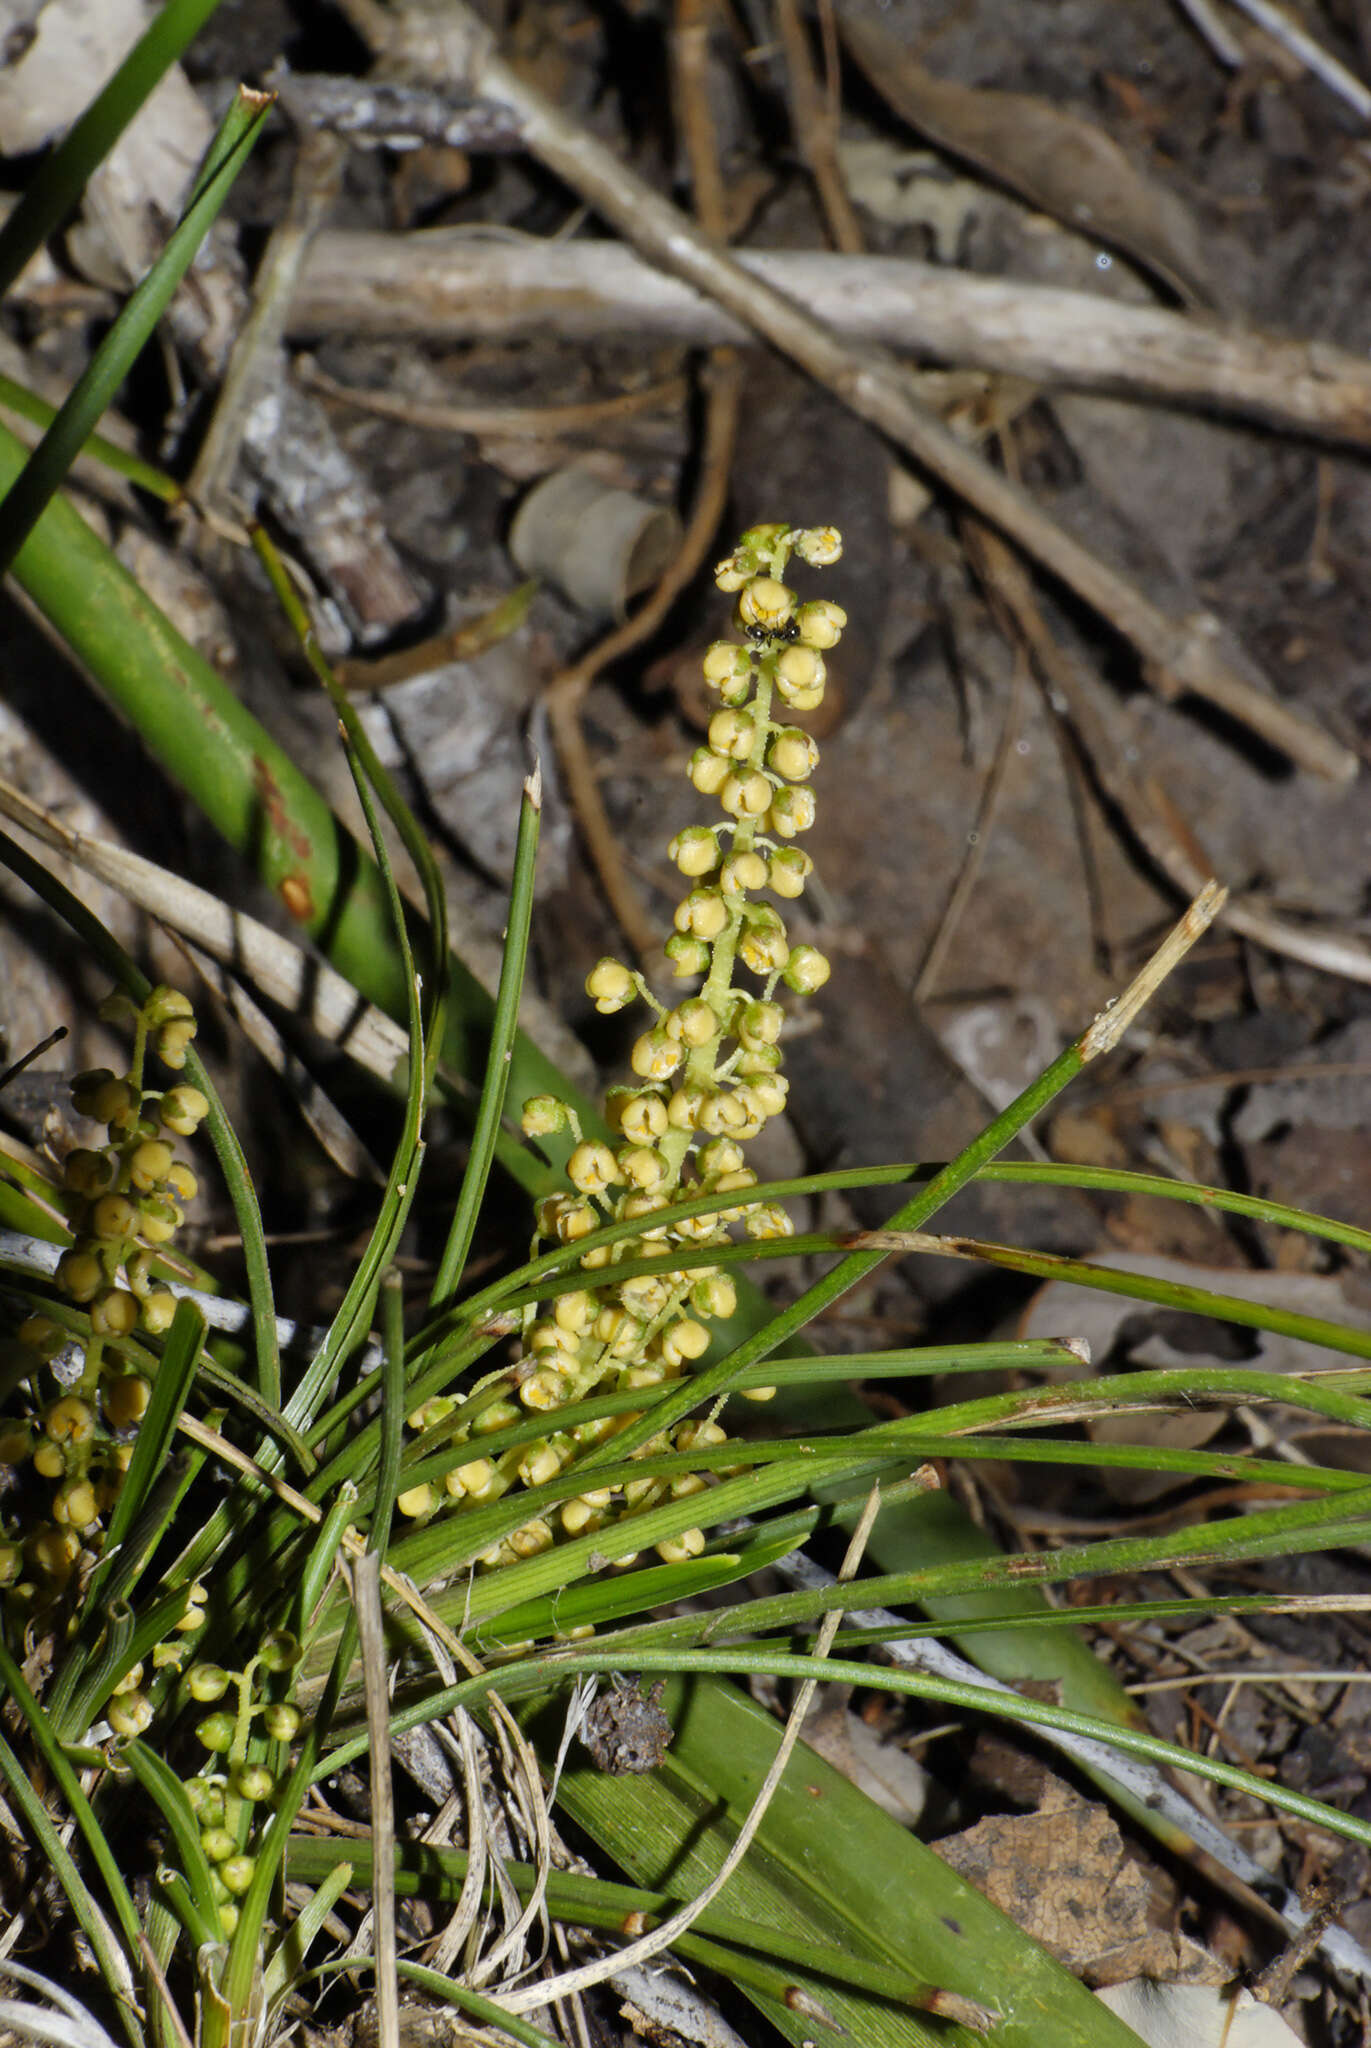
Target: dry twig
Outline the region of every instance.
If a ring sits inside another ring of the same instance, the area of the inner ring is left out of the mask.
[[[418,8],[395,14],[386,47],[391,64],[441,65],[452,83],[501,99],[519,115],[526,147],[656,263],[707,293],[806,370],[1062,581],[1136,648],[1147,682],[1167,697],[1192,692],[1223,709],[1301,766],[1335,781],[1349,780],[1359,767],[1357,756],[1240,672],[1220,649],[1223,627],[1206,611],[1176,620],[1151,602],[1139,587],[1044,515],[1031,498],[970,451],[913,397],[908,377],[893,360],[876,350],[848,345],[806,311],[742,268],[575,120],[545,99],[498,56],[489,29],[459,0],[443,10],[442,47],[435,47],[433,20]]]
[[[1050,388],[1077,389],[1249,418],[1292,432],[1358,447],[1371,446],[1371,363],[1325,343],[1285,338],[1106,296],[978,275],[900,257],[836,255],[828,252],[739,250],[732,257],[742,270],[799,303],[845,340],[877,342],[945,362],[1016,376]],[[491,238],[455,228],[403,234],[325,230],[312,244],[287,325],[296,340],[334,331],[392,339],[495,340],[542,332],[583,343],[620,334],[701,346],[755,340],[746,322],[616,242]]]

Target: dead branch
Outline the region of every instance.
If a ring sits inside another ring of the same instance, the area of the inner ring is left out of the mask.
[[[1335,443],[1371,447],[1371,363],[1328,344],[1284,338],[1104,296],[982,276],[902,258],[787,251],[737,251],[732,259],[751,276],[803,306],[843,341],[883,343],[921,357],[1015,376],[1047,387],[1083,390],[1243,417]],[[287,323],[296,341],[334,332],[400,339],[495,340],[547,332],[574,344],[624,335],[700,346],[753,341],[751,329],[709,298],[615,242],[508,240],[443,228],[398,235],[369,231],[324,231],[312,244]]]

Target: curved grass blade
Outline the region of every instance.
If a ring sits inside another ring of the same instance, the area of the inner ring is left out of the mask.
[[[223,204],[262,126],[274,98],[241,86],[208,150],[187,207],[158,259],[133,291],[87,367],[0,504],[0,573],[9,568],[140,354]]]
[[[88,108],[38,170],[0,233],[0,296],[6,295],[22,270],[77,203],[92,172],[96,170],[172,64],[176,62],[219,5],[219,0],[169,0]]]

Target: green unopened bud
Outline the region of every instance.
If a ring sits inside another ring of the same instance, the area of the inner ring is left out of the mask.
[[[113,1187],[119,1171],[119,1162],[113,1152],[76,1148],[64,1159],[62,1173],[64,1187],[71,1191],[92,1198],[97,1198]]]
[[[115,1735],[127,1737],[142,1735],[151,1724],[155,1714],[152,1704],[145,1694],[136,1689],[114,1696],[106,1706],[106,1718]]]
[[[531,1139],[558,1134],[566,1130],[568,1123],[566,1105],[553,1095],[538,1095],[524,1101],[521,1119],[521,1127],[525,1136]]]
[[[217,1874],[230,1893],[240,1895],[247,1891],[252,1882],[255,1871],[255,1858],[239,1852],[227,1858],[218,1865]],[[221,1909],[221,1920],[226,1918],[226,1909]]]
[[[226,1754],[233,1742],[235,1733],[234,1715],[224,1710],[206,1717],[196,1726],[196,1734],[202,1745],[213,1754]]]
[[[276,1791],[276,1780],[273,1773],[260,1763],[245,1763],[234,1776],[234,1789],[238,1796],[250,1803],[260,1803],[271,1798]]]
[[[91,1301],[104,1285],[106,1277],[103,1263],[94,1251],[79,1246],[62,1254],[57,1265],[55,1277],[58,1287],[74,1301],[81,1303]]]
[[[262,1716],[262,1728],[272,1741],[291,1742],[297,1734],[301,1723],[301,1715],[298,1708],[288,1702],[273,1702],[266,1707]]]
[[[710,952],[707,944],[690,933],[676,931],[666,943],[664,952],[671,965],[674,977],[678,980],[692,979],[707,973],[710,963]]]
[[[190,1697],[198,1703],[207,1704],[221,1699],[229,1687],[230,1674],[218,1664],[202,1661],[194,1664],[186,1674],[185,1685]]]
[[[105,1194],[92,1204],[89,1216],[89,1226],[92,1235],[103,1240],[121,1240],[132,1236],[138,1220],[138,1212],[127,1196],[120,1194]]]
[[[133,1107],[139,1101],[137,1092],[127,1078],[117,1077],[107,1068],[99,1068],[78,1073],[71,1085],[72,1102],[77,1113],[107,1124],[117,1112]]]
[[[270,1631],[261,1641],[257,1654],[260,1667],[266,1672],[278,1674],[291,1670],[299,1663],[304,1653],[299,1637],[290,1629],[278,1628]]]
[[[827,982],[831,973],[831,965],[825,956],[812,946],[801,945],[792,949],[783,970],[782,977],[788,987],[800,994],[814,993]]]

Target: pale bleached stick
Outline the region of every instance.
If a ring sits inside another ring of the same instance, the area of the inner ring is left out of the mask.
[[[845,342],[880,342],[922,357],[1014,376],[1048,387],[1084,390],[1243,417],[1335,443],[1371,447],[1371,362],[1331,345],[1258,332],[1089,292],[1065,290],[894,257],[803,251],[742,251],[731,257],[747,274],[801,304]],[[450,228],[394,235],[373,231],[324,231],[312,242],[288,316],[287,330],[296,341],[335,332],[400,340],[501,340],[543,332],[575,344],[624,335],[704,346],[752,340],[749,328],[719,304],[617,242],[496,239]]]

